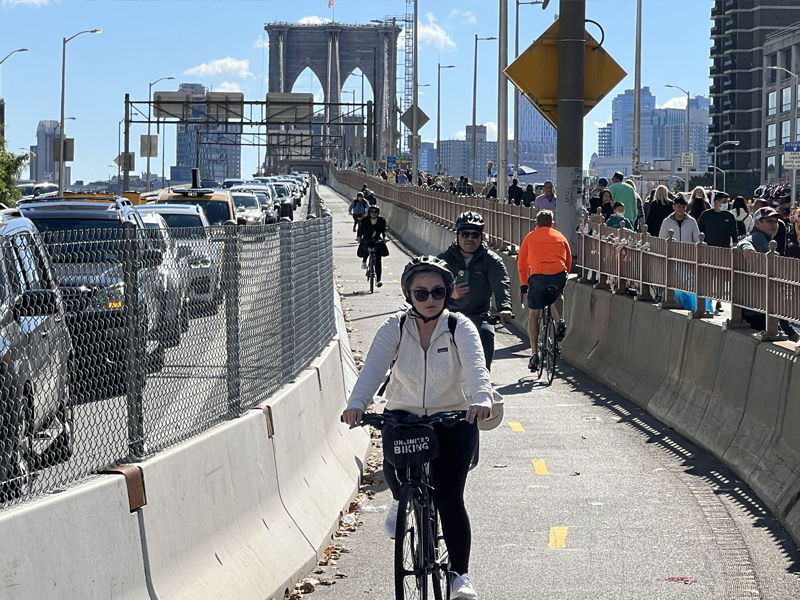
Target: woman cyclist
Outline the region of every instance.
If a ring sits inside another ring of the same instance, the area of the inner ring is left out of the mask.
[[[454,575],[451,598],[476,599],[477,595],[468,572],[471,543],[471,529],[463,498],[467,475],[478,440],[477,422],[489,416],[492,404],[492,389],[477,328],[467,317],[453,312],[456,324],[451,334],[449,312],[444,305],[454,289],[454,277],[443,260],[430,256],[416,258],[406,266],[401,279],[401,288],[411,308],[393,315],[380,328],[376,334],[342,420],[354,427],[358,423],[391,368],[390,380],[385,390],[386,412],[426,416],[446,411],[467,410],[466,419],[448,428],[440,424],[433,425],[440,442],[440,455],[430,463],[435,497]],[[394,499],[384,527],[391,538],[395,535],[400,487],[394,467],[384,459],[384,474]]]
[[[388,255],[388,250],[385,243],[387,224],[385,219],[379,216],[380,211],[377,206],[370,206],[366,215],[361,220],[359,224],[356,238],[359,244],[357,255],[362,258],[362,268],[367,269],[368,245],[372,243],[376,244],[375,255],[375,275],[378,288],[382,286],[381,280],[382,272],[382,257]]]

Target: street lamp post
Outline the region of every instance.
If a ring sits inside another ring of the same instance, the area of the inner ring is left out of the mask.
[[[149,84],[148,93],[148,121],[147,134],[148,138],[147,167],[147,174],[146,191],[151,192],[150,172],[151,144],[150,146],[151,120],[151,110],[152,90],[152,86],[164,80],[174,80],[176,77],[163,77]]]
[[[471,177],[474,185],[476,174],[476,113],[477,91],[477,73],[478,51],[478,42],[483,41],[496,40],[496,37],[492,37],[480,38],[476,33],[475,38],[474,65],[473,88],[472,122],[471,143]]]
[[[59,166],[63,161],[64,156],[61,153],[65,152],[66,145],[59,145]],[[61,123],[57,123],[54,128],[54,138],[57,131],[58,133],[58,139],[61,139],[60,129],[61,131]],[[76,120],[76,117],[67,117],[62,120]]]
[[[8,54],[1,60],[0,61],[0,66],[12,55],[16,53],[22,52],[26,52],[29,50],[26,48],[19,48],[21,49],[14,50],[12,51]],[[0,131],[0,135],[4,135],[2,131]]]
[[[632,173],[634,177],[640,176],[641,151],[641,71],[642,11],[642,0],[637,0],[635,48],[634,99],[633,132],[632,151],[633,151],[632,164]]]
[[[440,153],[440,132],[441,110],[441,70],[446,69],[455,68],[455,65],[447,65],[443,66],[438,62],[437,79],[437,134],[436,157],[436,172],[437,176],[441,172]]]
[[[793,84],[792,88],[794,97],[792,102],[791,117],[792,126],[795,130],[794,135],[791,139],[796,140],[800,139],[800,131],[798,131],[797,123],[798,119],[797,109],[800,98],[798,98],[798,80],[800,80],[800,76],[797,74],[786,68],[777,66],[770,66],[769,68],[776,70],[780,70],[785,72],[792,76],[793,80]],[[793,168],[792,183],[792,209],[797,205],[797,189],[796,182],[797,170]]]
[[[718,149],[728,144],[738,146],[740,142],[737,140],[728,140],[719,145],[714,147],[713,157],[714,177],[713,183],[713,187],[716,191],[716,174],[718,170],[722,170],[717,167],[717,153]],[[725,184],[725,178],[723,178],[723,191],[726,191]]]
[[[81,35],[87,33],[97,34],[102,33],[102,29],[94,29],[82,31],[68,38],[63,38],[62,45],[62,71],[61,94],[60,132],[59,144],[60,146],[60,154],[58,188],[58,193],[59,197],[63,196],[64,188],[64,181],[65,149],[65,135],[64,124],[65,102],[65,76],[66,54],[66,47],[68,42]]]
[[[514,146],[513,144],[514,164],[513,177],[518,178],[519,162],[519,146],[518,142],[519,134],[519,93],[515,88],[514,93]],[[519,11],[520,5],[541,5],[544,10],[547,6],[550,0],[541,0],[527,1],[523,2],[516,0],[515,25],[515,60],[519,55]]]
[[[118,128],[118,156],[117,160],[118,164],[118,196],[122,196],[122,183],[121,178],[122,164],[124,160],[122,156],[121,141],[122,134],[121,131],[121,127],[126,118],[124,118],[119,121]]]
[[[664,87],[678,89],[687,95],[686,118],[685,147],[685,152],[691,152],[690,145],[690,92],[678,86],[668,84]],[[685,191],[689,193],[689,183],[691,167],[687,167],[687,176],[685,179]]]

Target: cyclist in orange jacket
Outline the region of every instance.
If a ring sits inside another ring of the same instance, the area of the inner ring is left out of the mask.
[[[564,236],[553,228],[553,213],[549,210],[542,210],[537,215],[536,228],[527,235],[521,246],[518,258],[518,269],[520,281],[520,303],[523,304],[524,295],[527,295],[527,305],[529,309],[528,333],[531,345],[532,355],[529,361],[529,367],[532,372],[538,369],[538,332],[540,311],[546,306],[546,291],[549,286],[555,286],[559,293],[554,308],[558,322],[558,336],[562,338],[566,328],[563,318],[563,299],[562,294],[572,263],[572,256],[569,243]]]

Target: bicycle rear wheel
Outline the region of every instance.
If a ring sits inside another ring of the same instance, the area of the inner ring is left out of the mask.
[[[450,596],[450,566],[449,553],[443,537],[438,511],[432,510],[432,517],[430,521],[432,530],[431,538],[434,542],[434,560],[435,564],[431,579],[433,590],[433,595],[435,600],[449,600]]]
[[[549,320],[545,337],[545,358],[547,374],[548,384],[552,384],[555,375],[557,354],[558,349],[557,328],[555,320],[551,318]]]
[[[543,308],[540,313],[538,332],[538,348],[539,362],[537,379],[541,379],[545,367],[546,355],[546,334],[548,319],[546,314],[547,308]]]
[[[425,521],[425,516],[420,501],[420,491],[413,487],[408,487],[403,490],[399,501],[395,543],[395,590],[396,600],[427,600],[428,594],[424,547],[426,535],[425,528],[429,526]]]
[[[368,265],[367,276],[369,280],[370,288],[370,293],[374,293],[375,279],[375,256],[374,252],[370,252],[368,261]]]

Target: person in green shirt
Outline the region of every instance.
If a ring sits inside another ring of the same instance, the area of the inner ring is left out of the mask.
[[[636,193],[632,186],[624,183],[624,175],[620,172],[616,172],[612,179],[613,183],[609,188],[614,202],[621,202],[624,207],[625,218],[631,223],[635,221],[638,213],[637,208]]]
[[[613,206],[614,212],[606,221],[607,226],[619,229],[624,228],[628,229],[632,231],[633,227],[632,222],[626,217],[625,206],[620,202],[615,202]]]

